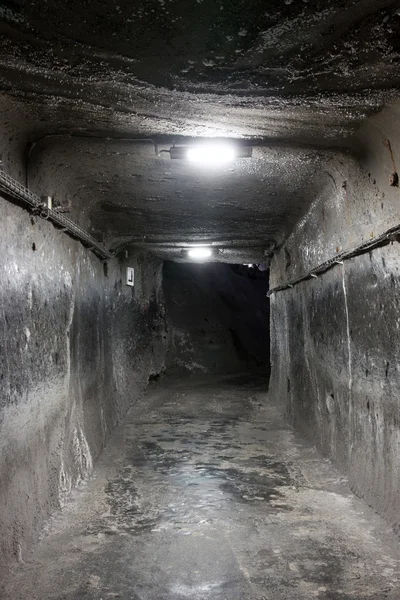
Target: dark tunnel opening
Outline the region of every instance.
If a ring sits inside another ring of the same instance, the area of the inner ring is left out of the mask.
[[[231,265],[220,263],[204,263],[200,264],[167,262],[163,266],[163,286],[168,317],[171,347],[167,361],[167,367],[175,371],[183,370],[189,373],[218,374],[256,372],[268,378],[270,370],[269,347],[269,300],[267,296],[269,277],[269,270],[259,270],[258,265]]]

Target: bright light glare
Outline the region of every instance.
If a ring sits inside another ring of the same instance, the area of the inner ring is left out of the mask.
[[[216,166],[226,164],[234,160],[236,155],[235,148],[232,146],[225,144],[213,143],[215,144],[202,144],[188,149],[187,157],[190,161],[201,165],[212,166]]]
[[[188,257],[194,259],[202,259],[209,258],[212,254],[212,252],[210,248],[204,247],[196,247],[198,248],[193,248],[188,251]]]

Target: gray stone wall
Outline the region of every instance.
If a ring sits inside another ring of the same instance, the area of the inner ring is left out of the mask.
[[[285,405],[293,424],[305,434],[348,475],[352,488],[395,526],[400,525],[400,416],[399,329],[400,247],[397,241],[336,266],[316,279],[304,281],[271,297],[271,393]],[[320,174],[330,180],[274,259],[271,266],[271,288],[306,272],[340,251],[348,249],[400,223],[400,188],[390,186],[390,175],[396,168],[395,163],[400,147],[399,107],[394,105],[364,125],[354,140],[351,154],[339,153],[327,173]]]
[[[25,210],[0,198],[0,217],[2,225],[0,240],[0,497],[0,572],[14,562],[23,560],[51,512],[64,504],[71,490],[90,475],[94,463],[114,427],[143,391],[151,374],[160,372],[164,367],[164,307],[162,297],[162,260],[131,250],[121,258],[109,261],[106,266],[92,253],[47,222],[33,219]],[[136,284],[133,288],[125,286],[125,268],[128,264],[136,268]]]

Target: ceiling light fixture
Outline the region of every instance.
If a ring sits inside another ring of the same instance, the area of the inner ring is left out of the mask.
[[[187,152],[187,159],[191,162],[201,165],[212,166],[218,166],[232,162],[236,157],[235,149],[232,145],[224,144],[202,144],[200,145],[189,148]]]
[[[212,252],[211,248],[207,247],[196,247],[188,250],[188,257],[194,260],[201,260],[209,258],[212,256]]]
[[[224,142],[209,142],[207,143],[198,143],[191,146],[172,146],[168,151],[164,150],[160,152],[169,152],[171,159],[180,159],[187,160],[194,164],[211,167],[227,164],[233,161],[237,158],[250,158],[252,155],[252,147],[248,146],[236,145],[232,143]]]

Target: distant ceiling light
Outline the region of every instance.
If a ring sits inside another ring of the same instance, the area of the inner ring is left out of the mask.
[[[195,260],[200,260],[208,258],[210,258],[212,254],[212,252],[211,248],[207,247],[195,247],[197,248],[192,248],[188,250],[188,257]]]

